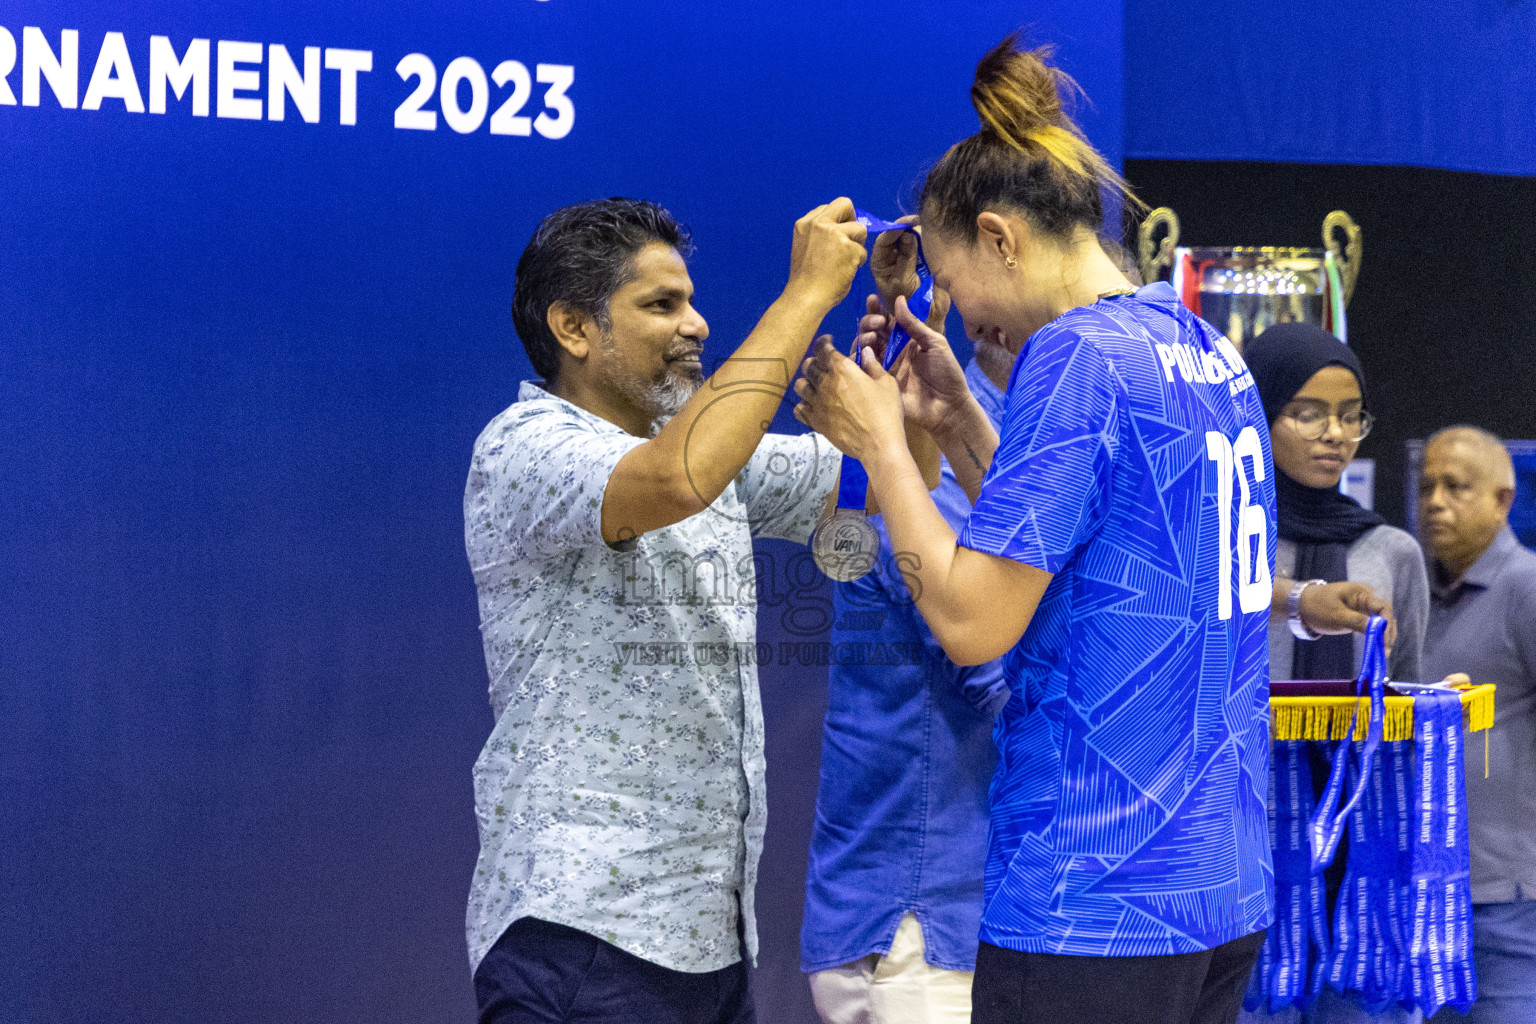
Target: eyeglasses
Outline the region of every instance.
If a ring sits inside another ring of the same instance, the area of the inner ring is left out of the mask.
[[[1295,412],[1282,413],[1293,423],[1296,433],[1305,440],[1314,441],[1319,439],[1328,431],[1330,422],[1336,416],[1314,407],[1308,407]],[[1365,410],[1354,410],[1337,415],[1346,443],[1355,443],[1364,439],[1370,432],[1375,418]]]

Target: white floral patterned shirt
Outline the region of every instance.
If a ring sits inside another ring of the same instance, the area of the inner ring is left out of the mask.
[[[481,846],[465,922],[472,970],[511,923],[526,915],[578,928],[666,968],[695,972],[717,970],[739,961],[738,905],[749,957],[756,953],[753,891],[766,820],[763,726],[755,654],[755,585],[752,536],[806,541],[836,481],[841,456],[819,435],[767,435],[739,477],[704,513],[637,538],[626,552],[607,547],[599,534],[603,489],[619,459],[644,440],[525,381],[517,402],[495,418],[477,440],[465,495],[466,547],[476,581],[495,726],[473,770]]]

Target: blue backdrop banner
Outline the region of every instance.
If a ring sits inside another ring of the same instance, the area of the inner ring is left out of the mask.
[[[1131,0],[1126,5],[1126,155],[1135,158],[1407,165],[1518,175],[1536,172],[1536,5],[1528,0],[1423,0],[1394,4],[1298,0],[1210,5]]]
[[[617,193],[667,204],[695,231],[697,304],[710,321],[709,360],[733,350],[785,282],[793,218],[840,194],[895,212],[923,166],[977,126],[967,95],[979,55],[1026,18],[1094,99],[1081,120],[1109,158],[1121,157],[1121,0],[949,3],[909,0],[843,5],[797,0],[739,4],[508,0],[499,4],[266,2],[0,3],[0,799],[0,1020],[37,1022],[468,1021],[472,1008],[462,920],[476,842],[469,769],[491,726],[472,581],[464,553],[461,502],[473,439],[531,374],[508,317],[513,266],[536,221],[558,205]],[[764,925],[763,1000],[804,1000],[796,939],[826,668],[802,625],[830,606],[816,578],[779,579],[780,606],[762,611],[772,807],[759,904],[777,911]],[[827,323],[846,345],[867,282]]]

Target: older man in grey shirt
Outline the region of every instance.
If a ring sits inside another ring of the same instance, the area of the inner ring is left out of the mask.
[[[1508,452],[1491,433],[1458,426],[1436,434],[1426,448],[1420,495],[1420,518],[1429,553],[1432,602],[1424,652],[1427,679],[1464,671],[1476,683],[1496,684],[1497,717],[1488,739],[1488,771],[1467,771],[1474,912],[1474,952],[1480,992],[1468,1019],[1475,1024],[1536,1023],[1536,555],[1519,544],[1506,521],[1514,496],[1514,473]],[[1463,1020],[1443,1010],[1434,1020]]]

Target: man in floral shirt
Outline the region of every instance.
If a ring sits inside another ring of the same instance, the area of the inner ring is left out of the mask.
[[[523,382],[516,403],[495,418],[477,440],[465,495],[466,546],[477,584],[492,703],[498,721],[474,769],[481,848],[467,911],[467,935],[482,1023],[545,1021],[737,1022],[754,1019],[742,955],[756,953],[752,890],[765,827],[763,731],[755,658],[753,536],[806,541],[835,487],[840,457],[821,437],[764,435],[819,322],[845,295],[866,252],[851,202],[840,198],[796,222],[789,283],[734,355],[706,380],[700,362],[708,326],[693,306],[686,232],[659,206],[634,200],[605,200],[561,209],[543,220],[518,263],[512,318],[541,382]]]

